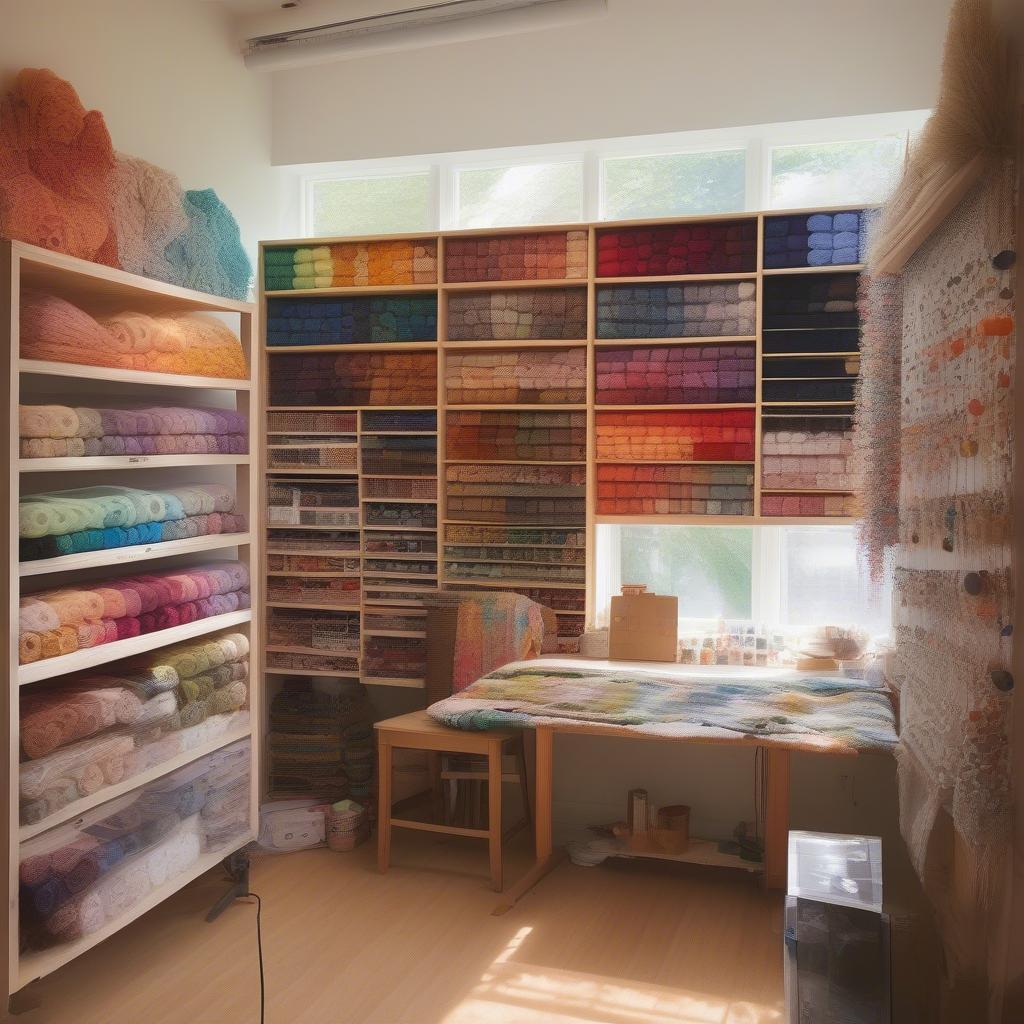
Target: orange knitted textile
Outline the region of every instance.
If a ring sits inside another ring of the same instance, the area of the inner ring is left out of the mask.
[[[111,140],[101,113],[85,110],[72,86],[47,69],[22,69],[0,107],[0,235],[110,266],[119,266],[111,209],[111,193],[115,160]]]

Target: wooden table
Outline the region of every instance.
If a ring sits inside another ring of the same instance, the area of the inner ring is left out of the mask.
[[[638,741],[730,746],[746,749],[762,749],[766,752],[767,780],[767,796],[764,827],[764,885],[771,889],[782,889],[786,886],[790,790],[790,755],[792,750],[808,751],[804,745],[767,744],[753,736],[719,737],[666,737],[621,727],[608,727],[579,722],[563,722],[536,726],[536,767],[534,809],[535,863],[525,876],[507,891],[492,913],[496,915],[506,912],[527,892],[566,857],[565,851],[554,849],[552,836],[553,758],[554,738],[556,734],[578,734],[622,737]],[[831,756],[857,756],[854,749],[840,748],[814,751]],[[783,669],[777,671],[753,669],[736,673],[755,678],[758,671],[770,671],[773,676],[802,674]],[[621,662],[617,666],[657,670],[659,663]],[[839,677],[839,673],[801,673],[818,677]],[[606,667],[611,663],[596,661],[593,665]],[[663,666],[679,670],[680,665]]]

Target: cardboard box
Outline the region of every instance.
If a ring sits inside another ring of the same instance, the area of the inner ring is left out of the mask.
[[[643,594],[635,596],[616,595],[611,598],[611,609],[609,637],[609,658],[613,660],[676,662],[678,631],[678,599],[674,596]]]

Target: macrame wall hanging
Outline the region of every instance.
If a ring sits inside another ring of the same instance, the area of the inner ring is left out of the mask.
[[[0,105],[0,237],[22,241],[159,280],[226,297],[246,299],[253,272],[234,217],[212,189],[184,192],[175,175],[143,160],[116,153],[100,112],[85,110],[71,84],[46,69],[22,69]]]

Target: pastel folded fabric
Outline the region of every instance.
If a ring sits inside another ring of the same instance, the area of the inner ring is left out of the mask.
[[[248,571],[242,562],[220,561],[178,570],[123,578],[95,584],[75,590],[54,590],[42,592],[23,598],[19,610],[19,654],[23,664],[167,628],[249,607]],[[50,628],[42,630],[30,628],[38,624],[48,624]]]
[[[454,404],[550,404],[581,403],[586,400],[586,351],[582,347],[556,351],[540,350],[490,352],[480,353],[452,352],[446,357],[445,374],[448,402]]]
[[[167,491],[149,491],[110,485],[22,497],[19,503],[19,550],[21,559],[27,561],[85,552],[156,543],[246,530],[246,517],[234,513],[235,497],[231,488],[216,484],[196,484],[172,488]]]
[[[20,701],[20,741],[23,754],[29,758],[39,758],[76,740],[83,739],[117,725],[130,725],[137,719],[142,708],[142,701],[128,688],[116,686],[94,687],[83,682],[75,685],[25,694]]]
[[[159,317],[128,311],[96,319],[66,300],[42,293],[30,292],[22,300],[20,327],[20,353],[23,358],[116,368],[223,378],[246,378],[248,372],[239,339],[223,322],[201,314],[179,314]]]

